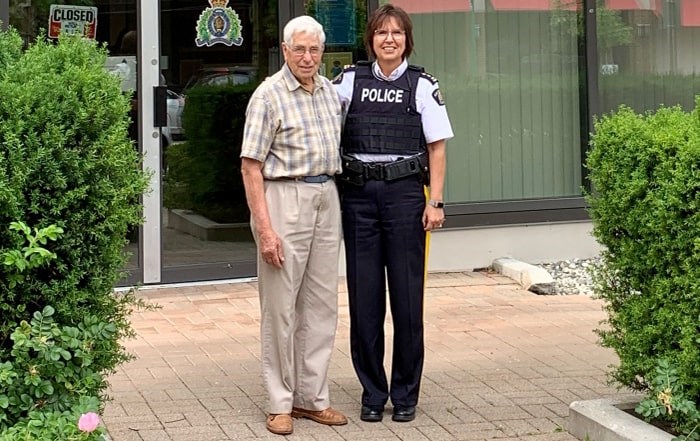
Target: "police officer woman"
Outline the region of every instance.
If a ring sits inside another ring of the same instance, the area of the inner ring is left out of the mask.
[[[424,359],[423,307],[426,247],[426,232],[442,227],[445,217],[443,209],[443,190],[446,140],[454,136],[436,79],[419,67],[407,64],[413,48],[412,24],[406,11],[389,4],[376,9],[369,20],[364,38],[366,47],[375,59],[373,63],[363,62],[347,68],[334,81],[346,116],[341,142],[343,157],[342,219],[346,254],[350,317],[351,351],[354,368],[363,387],[361,420],[373,422],[382,421],[385,403],[391,398],[394,421],[405,422],[414,420],[418,399]],[[385,347],[383,330],[386,311],[385,285],[387,281],[392,318],[394,326],[392,366],[389,384],[383,365]],[[429,199],[425,198],[424,185],[429,185]]]

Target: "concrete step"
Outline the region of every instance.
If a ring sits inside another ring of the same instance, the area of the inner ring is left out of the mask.
[[[671,441],[675,437],[625,411],[634,409],[639,401],[631,398],[620,398],[618,399],[601,399],[572,402],[569,408],[569,433],[580,440],[589,441]]]

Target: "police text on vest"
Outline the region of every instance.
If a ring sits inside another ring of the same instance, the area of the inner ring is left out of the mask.
[[[387,89],[370,89],[364,88],[361,92],[361,101],[380,102],[388,102],[399,103],[403,102],[403,90]]]

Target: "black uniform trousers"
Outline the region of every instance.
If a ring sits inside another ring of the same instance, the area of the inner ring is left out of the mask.
[[[342,215],[347,267],[347,282],[349,299],[351,356],[356,373],[363,387],[362,405],[383,406],[390,397],[393,405],[412,406],[417,405],[424,360],[424,343],[423,312],[426,234],[421,223],[425,202],[423,185],[416,174],[394,181],[369,180],[361,187],[348,185],[342,192]],[[386,314],[386,283],[387,279],[391,312],[394,330],[390,389],[383,364],[385,349],[384,325]]]

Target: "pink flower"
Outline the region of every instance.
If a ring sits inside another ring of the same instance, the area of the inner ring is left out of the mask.
[[[78,427],[81,431],[88,432],[93,432],[98,426],[100,421],[99,417],[96,413],[92,412],[87,412],[89,413],[82,414],[78,422]]]

